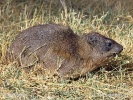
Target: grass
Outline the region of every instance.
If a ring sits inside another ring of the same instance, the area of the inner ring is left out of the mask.
[[[0,58],[0,99],[9,100],[29,100],[33,99],[44,100],[65,100],[63,99],[72,100],[82,100],[80,99],[87,100],[132,100],[133,98],[133,48],[133,23],[132,4],[132,0],[129,0],[121,2],[121,0],[116,1],[114,0],[104,0],[98,1],[84,0],[77,2],[77,0],[73,1],[67,1],[67,12],[68,10],[67,17],[60,3],[56,0],[54,1],[50,0],[44,0],[45,2],[41,0],[20,2],[7,0],[9,1],[3,3],[4,1],[0,4]],[[60,82],[57,81],[57,78],[53,78],[52,76],[47,76],[45,69],[38,65],[33,70],[28,73],[26,73],[20,68],[16,65],[14,61],[11,61],[5,58],[6,51],[8,51],[8,47],[12,42],[16,34],[19,34],[19,32],[29,27],[40,24],[44,24],[47,23],[58,23],[68,25],[72,28],[75,33],[79,34],[86,33],[92,31],[96,31],[102,34],[115,40],[123,45],[124,49],[121,55],[115,58],[107,65],[106,65],[97,71],[87,74],[86,77],[79,78],[78,80],[72,80],[69,83],[67,79]],[[109,69],[105,67],[111,67]]]

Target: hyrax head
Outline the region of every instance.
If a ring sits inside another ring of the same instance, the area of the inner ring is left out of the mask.
[[[91,47],[93,51],[93,57],[95,60],[98,59],[105,60],[103,59],[111,57],[115,56],[115,55],[120,53],[121,51],[122,53],[123,47],[123,46],[119,44],[115,41],[111,39],[99,34],[100,33],[93,32],[86,35],[87,42]]]

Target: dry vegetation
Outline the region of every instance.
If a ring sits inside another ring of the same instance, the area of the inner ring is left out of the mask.
[[[133,0],[72,0],[67,0],[67,13],[64,13],[64,10],[59,0],[26,0],[22,2],[21,0],[0,0],[0,58],[0,99],[13,100],[32,100],[30,99],[39,100],[92,100],[133,100],[133,38]],[[102,68],[94,72],[86,74],[86,77],[79,78],[78,80],[72,80],[68,82],[68,80],[63,80],[58,83],[57,79],[47,75],[45,69],[38,65],[30,73],[26,73],[20,68],[15,64],[15,61],[10,61],[5,58],[5,55],[8,47],[13,40],[15,35],[20,31],[32,26],[46,23],[56,23],[67,24],[73,29],[75,33],[80,34],[92,31],[97,31],[106,36],[114,39],[118,42],[124,46],[124,50],[120,56],[116,57],[109,64],[104,66],[105,68]],[[111,68],[106,68],[107,66]]]

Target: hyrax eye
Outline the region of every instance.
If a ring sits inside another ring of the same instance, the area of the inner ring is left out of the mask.
[[[111,47],[112,45],[111,41],[110,43],[109,41],[107,44],[108,47]]]

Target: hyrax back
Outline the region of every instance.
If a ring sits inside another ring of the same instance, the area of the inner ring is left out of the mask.
[[[122,46],[113,40],[101,35],[98,33],[94,32],[79,36],[75,34],[74,33],[68,26],[65,26],[57,24],[46,24],[44,25],[40,25],[29,28],[21,32],[21,33],[16,36],[14,42],[11,44],[10,49],[14,57],[14,58],[19,60],[20,65],[24,67],[31,66],[37,63],[40,63],[53,74],[57,73],[60,76],[78,77],[84,75],[88,72],[90,72],[97,68],[111,57],[121,52],[123,48]]]

